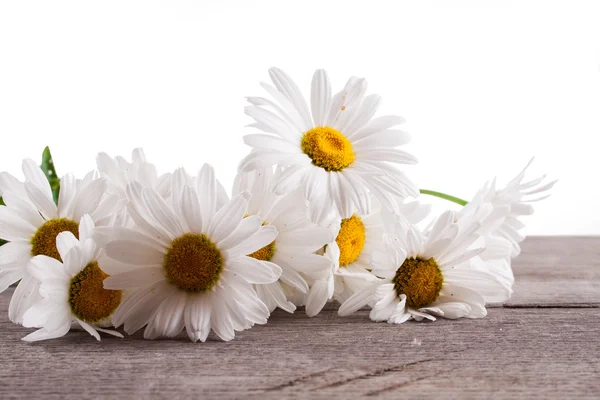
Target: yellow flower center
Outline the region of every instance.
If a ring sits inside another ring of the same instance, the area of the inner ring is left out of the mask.
[[[248,257],[250,257],[263,261],[270,261],[276,252],[275,241],[273,241],[273,242],[250,254],[248,254]]]
[[[90,263],[71,280],[69,295],[69,303],[73,314],[78,318],[86,322],[95,323],[109,317],[120,304],[122,297],[122,292],[119,290],[112,290],[104,289],[103,285],[103,281],[109,276],[100,269],[96,261]]]
[[[302,151],[311,158],[313,164],[328,171],[340,171],[347,167],[355,161],[355,154],[351,142],[340,132],[333,128],[326,126],[319,126],[306,132],[302,138],[301,143]]]
[[[216,285],[223,270],[224,261],[221,253],[213,242],[205,235],[188,233],[175,239],[165,255],[163,266],[165,270],[167,279],[173,284],[182,290],[193,292],[201,292],[208,291]]]
[[[438,297],[442,287],[443,281],[443,275],[436,261],[432,258],[425,260],[417,258],[407,258],[397,271],[395,276],[392,281],[398,296],[404,293],[407,297],[406,302],[407,306],[416,309],[432,304]]]
[[[336,238],[336,242],[340,250],[340,254],[339,261],[340,267],[344,267],[356,261],[359,257],[364,247],[365,241],[365,228],[363,222],[357,215],[353,215],[352,217],[344,219],[342,221],[340,230]]]
[[[32,256],[43,255],[62,261],[56,246],[56,238],[59,233],[66,231],[68,231],[74,234],[76,238],[78,238],[79,228],[79,224],[71,220],[63,218],[46,221],[35,233],[31,240],[32,248],[31,252]]]

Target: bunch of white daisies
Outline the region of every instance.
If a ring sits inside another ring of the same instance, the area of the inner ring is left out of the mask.
[[[405,119],[393,115],[374,117],[381,100],[378,95],[366,95],[367,81],[353,77],[335,94],[324,70],[315,71],[308,104],[297,85],[280,69],[269,70],[273,85],[262,83],[270,98],[250,97],[246,113],[256,121],[251,126],[261,132],[243,138],[253,151],[241,162],[230,198],[210,165],[204,165],[194,176],[182,168],[161,176],[140,150],[134,150],[131,162],[99,153],[96,170],[79,179],[68,173],[58,181],[51,160],[46,159],[41,168],[31,160],[23,161],[24,182],[5,172],[0,173],[0,194],[6,206],[0,207],[0,237],[7,242],[0,249],[0,292],[17,282],[8,311],[11,322],[38,329],[23,339],[30,341],[58,338],[77,325],[100,340],[100,332],[122,337],[115,327],[131,334],[145,327],[144,338],[173,337],[185,330],[192,341],[205,341],[212,330],[222,340],[232,340],[237,332],[265,322],[276,307],[291,313],[303,305],[308,316],[316,316],[331,299],[340,302],[339,315],[346,316],[368,305],[372,320],[399,323],[411,320],[486,316],[486,302],[503,302],[510,297],[514,280],[510,260],[519,253],[523,224],[519,218],[534,211],[529,203],[545,197],[555,182],[544,183],[544,177],[524,182],[525,170],[501,190],[489,181],[469,203],[437,192],[422,191],[464,204],[459,212],[448,211],[439,216],[431,216],[429,207],[418,202],[419,190],[395,164],[416,164],[416,158],[397,147],[409,142],[409,135],[397,128]]]

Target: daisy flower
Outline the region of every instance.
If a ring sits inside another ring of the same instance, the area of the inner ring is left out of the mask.
[[[493,273],[507,288],[511,288],[514,282],[514,277],[510,261],[520,253],[520,243],[526,238],[520,231],[525,225],[519,220],[523,216],[533,214],[533,207],[530,203],[547,198],[556,181],[544,182],[545,175],[523,183],[525,174],[533,160],[504,188],[496,190],[496,181],[487,182],[465,206],[457,215],[457,224],[465,226],[479,220],[482,225],[478,232],[485,238],[485,249],[470,262],[475,268]]]
[[[480,237],[476,232],[478,226],[473,226],[470,230],[462,231],[455,222],[455,216],[451,210],[438,217],[427,237],[413,225],[403,221],[386,225],[385,252],[374,252],[371,264],[373,274],[383,279],[356,293],[343,303],[338,312],[342,316],[351,314],[368,304],[373,304],[370,316],[373,321],[387,321],[391,323],[402,323],[410,319],[421,320],[425,319],[434,320],[438,316],[452,319],[461,317],[474,318],[484,317],[487,313],[485,308],[486,298],[507,297],[506,288],[488,273],[467,268],[457,268],[458,265],[471,259],[481,251],[481,247],[475,245]]]
[[[252,126],[266,133],[246,135],[243,140],[254,149],[240,164],[240,170],[246,171],[278,165],[286,168],[285,172],[276,178],[274,185],[275,193],[282,194],[301,187],[305,198],[309,201],[309,217],[314,222],[321,225],[333,209],[343,218],[350,218],[356,209],[362,216],[370,213],[370,192],[388,207],[395,210],[397,197],[418,196],[418,190],[393,164],[416,164],[416,158],[397,147],[411,140],[408,134],[393,127],[404,122],[403,118],[396,116],[384,116],[373,118],[380,103],[379,95],[365,95],[367,84],[365,79],[351,78],[342,91],[333,96],[327,74],[322,70],[315,71],[312,83],[310,109],[296,84],[281,70],[272,67],[269,72],[274,85],[262,84],[275,101],[258,97],[247,98],[252,105],[246,108],[246,113],[256,121]]]
[[[72,232],[76,237],[79,233],[79,222],[84,214],[89,214],[96,225],[106,223],[122,205],[115,196],[105,196],[106,181],[89,175],[86,179],[80,181],[69,175],[62,177],[58,204],[54,203],[50,184],[37,164],[31,160],[25,160],[22,165],[26,181],[22,182],[5,172],[0,173],[0,192],[6,205],[0,208],[0,237],[9,242],[0,248],[0,293],[15,282],[20,282],[13,294],[9,307],[9,319],[15,323],[22,323],[23,314],[34,303],[40,299],[38,291],[39,281],[29,274],[26,267],[30,260],[37,255],[44,255],[62,261],[56,245],[56,237],[63,231]]]
[[[510,256],[514,258],[520,253],[520,243],[524,240],[525,236],[519,232],[526,226],[518,219],[522,217],[533,214],[534,210],[532,203],[545,199],[550,196],[550,191],[557,181],[544,182],[546,174],[528,181],[524,181],[527,170],[535,159],[532,158],[522,171],[502,189],[496,189],[496,180],[486,183],[478,192],[470,203],[465,206],[463,213],[471,213],[471,207],[475,207],[486,202],[491,204],[495,209],[506,209],[506,217],[502,224],[493,230],[493,235],[508,240],[511,245]]]
[[[342,303],[358,290],[362,289],[364,285],[377,280],[377,277],[370,273],[370,266],[372,254],[377,251],[384,251],[383,239],[384,233],[384,218],[394,218],[394,215],[381,207],[376,199],[373,199],[374,208],[370,214],[361,216],[356,213],[349,218],[337,218],[331,225],[336,239],[326,246],[325,254],[334,264],[334,289],[333,298]],[[398,207],[403,218],[410,222],[416,224],[429,214],[430,206],[421,204],[417,201],[406,202],[399,202]]]
[[[170,190],[170,173],[159,176],[155,165],[147,161],[144,151],[140,148],[137,148],[132,151],[132,161],[130,162],[120,156],[113,158],[103,152],[99,153],[97,157],[97,168],[100,173],[108,182],[109,191],[113,192],[121,198],[126,198],[126,194],[125,190],[127,185],[132,182],[138,182],[144,186],[154,188],[160,193],[163,198],[167,198]]]
[[[270,312],[253,290],[252,284],[269,284],[277,281],[283,271],[277,265],[247,256],[272,243],[277,235],[276,227],[269,225],[263,226],[260,216],[244,217],[247,212],[249,193],[243,192],[221,207],[217,207],[217,184],[212,167],[204,165],[192,186],[187,185],[184,172],[180,170],[172,180],[170,201],[163,199],[157,191],[134,182],[127,186],[128,210],[136,225],[135,229],[117,228],[97,228],[97,235],[105,238],[107,256],[127,265],[115,264],[115,270],[106,270],[111,276],[104,281],[104,288],[115,290],[131,290],[131,294],[121,304],[113,317],[114,326],[124,325],[125,332],[131,334],[145,326],[144,338],[175,337],[185,328],[190,339],[205,341],[211,329],[223,340],[233,340],[235,332],[251,327],[255,323],[265,324]]]
[[[22,339],[26,341],[40,341],[64,336],[71,328],[74,321],[91,335],[100,340],[99,331],[116,336],[123,337],[120,333],[101,328],[111,326],[110,318],[122,300],[122,292],[117,290],[107,290],[103,288],[103,281],[108,276],[101,268],[102,264],[99,260],[101,251],[92,238],[94,231],[94,222],[89,216],[85,215],[79,223],[79,239],[70,231],[61,232],[56,239],[56,246],[63,263],[52,257],[40,255],[33,258],[28,265],[29,274],[40,282],[39,291],[42,298],[26,311],[23,317],[23,326],[41,328]]]
[[[295,304],[286,298],[286,286],[304,294],[308,292],[309,288],[305,277],[319,277],[331,271],[331,261],[315,252],[331,240],[331,234],[328,229],[316,226],[307,218],[305,201],[301,192],[297,190],[283,196],[276,195],[271,189],[274,176],[271,167],[247,173],[239,173],[234,183],[233,195],[246,191],[251,193],[247,214],[251,216],[259,216],[263,225],[273,225],[278,231],[277,238],[266,246],[247,256],[278,265],[282,271],[281,278],[276,282],[265,285],[254,285],[258,295],[271,311],[278,307],[290,313],[294,312],[296,308]],[[328,298],[317,297],[313,294],[306,301],[306,313],[310,316],[316,315]]]

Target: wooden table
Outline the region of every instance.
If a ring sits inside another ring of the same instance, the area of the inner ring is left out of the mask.
[[[140,334],[120,340],[104,336],[100,343],[84,332],[72,332],[60,339],[32,344],[19,340],[30,330],[10,324],[6,314],[10,291],[0,295],[0,398],[105,396],[110,397],[161,397],[278,398],[289,396],[312,398],[384,397],[397,399],[406,397],[465,398],[513,397],[540,398],[600,398],[600,238],[578,237],[533,237],[525,241],[522,254],[514,261],[516,280],[514,297],[507,303],[490,307],[487,319],[439,320],[433,323],[408,322],[400,326],[370,322],[367,309],[345,318],[339,318],[333,304],[315,318],[307,318],[302,312],[292,315],[279,311],[275,312],[268,324],[237,334],[235,340],[225,343],[214,340],[192,345],[184,334],[176,340],[144,341]]]

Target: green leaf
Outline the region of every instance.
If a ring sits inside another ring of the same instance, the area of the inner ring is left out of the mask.
[[[54,164],[50,150],[48,146],[43,151],[41,168],[48,180],[50,184],[52,190],[54,202],[58,204],[58,199],[60,188],[60,180],[56,172]]]

